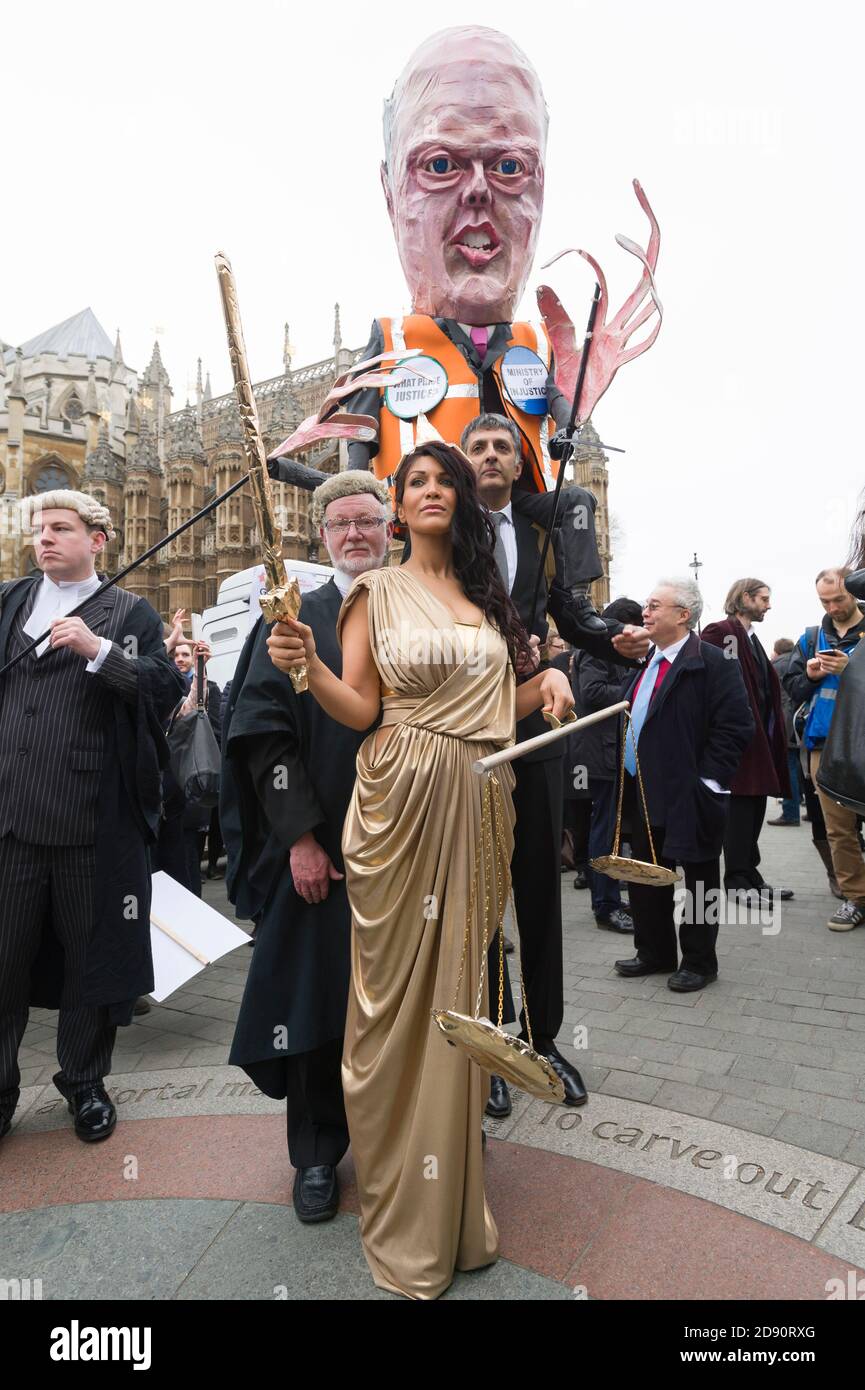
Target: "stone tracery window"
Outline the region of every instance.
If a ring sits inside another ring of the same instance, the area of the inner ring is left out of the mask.
[[[74,389],[63,406],[63,415],[72,422],[78,422],[83,416],[83,406],[81,401]]]
[[[47,464],[38,471],[33,480],[33,488],[36,493],[42,493],[62,488],[69,488],[71,484],[68,473],[58,463],[52,462]]]

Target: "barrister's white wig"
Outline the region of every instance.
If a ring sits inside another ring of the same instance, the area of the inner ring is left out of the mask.
[[[35,517],[43,509],[67,509],[76,512],[89,528],[103,530],[109,542],[115,538],[115,534],[108,509],[90,495],[69,489],[57,489],[50,491],[33,494],[22,499],[20,504],[24,528],[33,530]]]
[[[326,507],[332,502],[344,497],[367,494],[384,508],[390,509],[390,494],[387,484],[368,471],[360,469],[339,472],[317,487],[313,494],[312,520],[316,524],[321,524]]]

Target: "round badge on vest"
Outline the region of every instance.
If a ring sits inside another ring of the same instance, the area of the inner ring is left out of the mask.
[[[384,398],[385,404],[392,414],[402,419],[415,419],[420,413],[427,414],[439,404],[447,394],[448,384],[447,372],[440,362],[429,356],[421,354],[394,365],[403,369],[403,379],[386,387]]]
[[[503,387],[510,402],[523,413],[534,416],[544,416],[548,413],[547,396],[548,367],[538,355],[526,346],[514,345],[506,351],[501,361],[500,373]]]

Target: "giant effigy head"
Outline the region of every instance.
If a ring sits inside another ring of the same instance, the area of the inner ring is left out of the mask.
[[[482,26],[447,28],[425,40],[412,55],[385,104],[382,179],[388,209],[415,312],[482,326],[513,320],[533,261],[542,208],[548,115],[538,75],[519,47],[507,35]]]

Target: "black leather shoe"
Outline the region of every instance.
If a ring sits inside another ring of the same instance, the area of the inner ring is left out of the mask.
[[[12,1116],[10,1115],[0,1114],[0,1140],[10,1131],[12,1123]]]
[[[676,992],[691,992],[700,990],[709,984],[717,980],[717,973],[705,975],[684,968],[676,971],[668,980],[668,988]]]
[[[776,887],[765,882],[761,882],[752,887],[751,891],[756,892],[763,901],[767,901],[771,904],[776,896],[783,901],[788,901],[794,897],[794,890],[783,887]]]
[[[633,920],[629,913],[622,909],[615,909],[608,913],[595,915],[596,924],[601,929],[623,934],[633,934],[634,928]]]
[[[579,868],[576,872],[573,884],[574,888],[578,890],[584,890],[588,888],[588,879],[585,870]]]
[[[724,880],[724,888],[725,892],[733,894],[755,892],[759,891],[756,885],[743,878],[732,878]]]
[[[501,1119],[510,1115],[512,1111],[512,1102],[507,1084],[502,1077],[492,1074],[490,1078],[491,1086],[490,1097],[485,1108],[486,1115],[492,1118]]]
[[[151,1010],[151,1006],[149,1000],[143,996],[138,998],[133,1008],[133,1016],[137,1017],[148,1014]]]
[[[801,823],[798,821],[789,820],[782,816],[779,817],[767,820],[766,823],[768,826],[781,827],[798,827]]]
[[[74,1127],[76,1135],[84,1142],[95,1142],[108,1138],[115,1129],[117,1117],[115,1108],[102,1083],[94,1083],[80,1088],[68,1102],[68,1110],[74,1117]]]
[[[572,1106],[583,1106],[588,1101],[588,1093],[578,1070],[560,1054],[554,1044],[546,1039],[542,1042],[535,1039],[535,1050],[548,1060],[556,1074],[563,1082],[565,1094],[565,1104]]]
[[[293,1205],[299,1220],[306,1224],[322,1222],[333,1218],[337,1213],[339,1205],[339,1187],[336,1169],[333,1165],[318,1165],[297,1169],[293,1191]]]
[[[586,595],[572,596],[568,605],[569,613],[580,630],[584,632],[603,636],[610,632],[606,624],[595,608],[590,598]]]
[[[644,976],[654,974],[667,973],[676,969],[675,965],[662,966],[649,964],[637,956],[630,959],[625,959],[615,962],[615,968],[618,974],[627,978]]]

